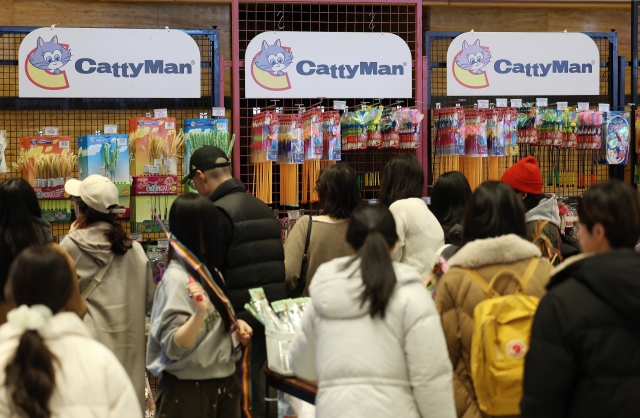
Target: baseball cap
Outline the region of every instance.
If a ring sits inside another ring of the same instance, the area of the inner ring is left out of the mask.
[[[125,209],[117,209],[119,202],[119,195],[118,190],[114,183],[106,177],[99,175],[91,175],[82,181],[74,179],[68,180],[65,184],[65,191],[72,196],[80,197],[86,205],[98,212],[108,214],[124,213]]]
[[[190,160],[190,169],[189,174],[182,179],[181,184],[185,184],[194,177],[197,171],[204,171],[216,168],[226,167],[230,166],[229,159],[223,150],[215,146],[203,146],[194,152]],[[222,163],[217,163],[218,158],[223,158],[227,161]]]

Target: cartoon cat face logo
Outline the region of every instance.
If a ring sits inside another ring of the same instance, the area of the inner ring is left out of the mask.
[[[466,41],[463,42],[462,49],[455,57],[452,65],[452,69],[454,76],[458,82],[465,87],[477,89],[484,88],[489,86],[488,78],[484,68],[489,65],[492,57],[488,47],[481,46],[479,38],[471,45]]]
[[[288,75],[285,70],[292,64],[294,58],[290,48],[281,46],[281,40],[277,39],[272,46],[266,40],[262,43],[260,52],[254,56],[251,68],[251,73],[254,80],[258,85],[267,90],[276,91],[290,90],[291,86]]]
[[[287,68],[293,61],[293,54],[289,51],[281,46],[280,40],[279,39],[275,41],[274,45],[269,45],[265,39],[262,45],[262,50],[258,57],[254,59],[257,67],[263,71],[271,73],[278,76],[284,76],[283,70]]]
[[[45,42],[42,37],[38,38],[38,43],[36,51],[28,58],[32,65],[39,69],[51,71],[55,74],[61,74],[61,68],[69,62],[71,58],[71,54],[70,50],[65,48],[58,43],[58,37],[54,36],[50,42]]]
[[[472,71],[479,75],[483,73],[482,68],[486,67],[491,60],[491,54],[488,50],[480,46],[480,41],[478,38],[473,45],[469,45],[465,40],[463,43],[463,48],[456,60],[456,64],[461,68],[465,70]]]
[[[37,47],[28,54],[25,66],[26,73],[30,81],[35,85],[44,89],[53,90],[58,90],[68,88],[69,84],[65,72],[62,68],[70,62],[72,55],[68,45],[60,44],[56,35],[49,42],[45,42],[43,38],[39,37],[37,43]]]

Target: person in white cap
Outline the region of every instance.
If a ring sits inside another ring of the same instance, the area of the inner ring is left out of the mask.
[[[144,402],[145,342],[145,316],[151,309],[155,290],[150,263],[142,247],[128,237],[116,218],[119,197],[117,188],[108,178],[98,175],[92,175],[81,181],[70,179],[65,185],[65,191],[73,197],[77,219],[60,245],[67,251],[75,262],[81,293],[86,302],[88,312],[84,320],[95,339],[110,349],[128,372],[142,406]]]

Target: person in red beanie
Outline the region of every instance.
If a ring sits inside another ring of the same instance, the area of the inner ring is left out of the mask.
[[[542,232],[548,237],[553,247],[560,248],[559,244],[560,238],[560,218],[557,200],[554,194],[542,194],[542,175],[537,160],[533,157],[526,157],[518,162],[507,170],[502,176],[501,181],[509,185],[520,195],[526,210],[525,219],[528,238],[533,241],[535,238],[535,231],[538,220],[544,220],[548,221]]]

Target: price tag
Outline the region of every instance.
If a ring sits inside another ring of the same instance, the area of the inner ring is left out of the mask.
[[[118,133],[117,130],[117,125],[104,125],[104,133],[107,134],[114,134],[114,135]]]
[[[488,109],[489,107],[489,100],[478,100],[477,103],[478,108],[481,109]]]
[[[43,130],[43,135],[48,136],[58,136],[59,132],[59,131],[58,127],[44,127]]]
[[[539,107],[548,107],[548,98],[537,98],[536,101],[536,106]]]
[[[169,248],[169,239],[163,238],[165,239],[158,239],[157,244],[159,248]]]
[[[67,141],[61,141],[63,140],[59,141],[59,148],[62,149],[69,149],[70,147],[70,141],[66,140]]]
[[[511,107],[516,108],[521,108],[522,106],[522,99],[511,99]]]
[[[598,110],[601,112],[609,112],[610,110],[610,104],[606,103],[599,103],[598,106]]]
[[[138,233],[131,233],[130,235],[130,239],[136,241],[142,241],[142,234]]]
[[[557,105],[557,110],[567,110],[568,108],[568,102],[558,102]]]
[[[496,99],[496,107],[503,108],[509,107],[508,106],[508,102],[506,98],[500,98]]]
[[[333,105],[334,110],[346,110],[346,101],[335,101],[334,100]]]
[[[154,109],[154,117],[157,118],[167,117],[168,116],[167,109]]]
[[[579,102],[578,105],[578,111],[588,111],[590,106],[591,105],[587,102]]]
[[[212,114],[211,112],[212,117],[225,117],[225,108],[223,107],[213,107],[212,110]]]

